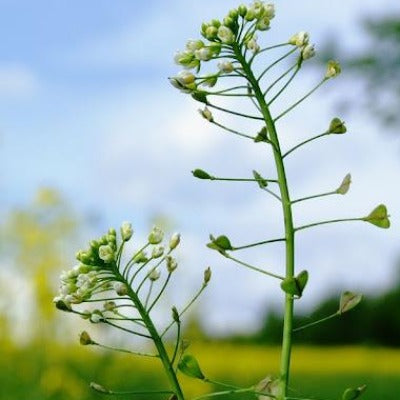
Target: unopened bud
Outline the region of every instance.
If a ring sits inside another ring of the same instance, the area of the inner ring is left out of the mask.
[[[102,312],[99,310],[94,310],[91,315],[90,317],[90,321],[93,323],[98,323],[102,321],[103,321],[104,318]]]
[[[114,255],[115,257],[114,251],[110,245],[101,245],[99,248],[99,258],[105,262],[106,263],[111,263],[113,260],[114,262]]]
[[[178,265],[176,259],[171,256],[167,256],[166,260],[166,264],[168,272],[171,273],[176,269]]]
[[[209,282],[211,278],[212,272],[210,267],[208,267],[204,272],[204,285],[207,285]]]
[[[181,236],[179,233],[174,233],[171,237],[169,242],[169,246],[170,250],[173,250],[179,245]]]
[[[230,28],[225,26],[220,26],[218,29],[218,37],[221,41],[223,43],[227,44],[231,44],[233,43],[235,39],[235,35],[234,34]]]
[[[159,279],[160,277],[160,270],[159,272],[158,268],[154,268],[149,274],[148,276],[150,280],[154,282],[155,281]]]
[[[303,48],[301,53],[303,60],[307,60],[313,57],[314,57],[315,53],[315,49],[314,45],[308,44]]]
[[[333,78],[337,76],[341,73],[341,67],[338,61],[330,60],[327,65],[327,69],[326,71],[325,78],[328,79]]]
[[[164,236],[164,232],[158,227],[154,226],[148,237],[148,242],[151,244],[158,244],[162,242]]]
[[[161,257],[164,253],[164,247],[162,246],[157,246],[153,248],[152,254],[152,258],[156,259],[157,258]]]
[[[234,67],[232,63],[228,61],[224,61],[226,62],[222,62],[218,63],[218,66],[219,70],[225,73],[230,73],[234,71]]]
[[[132,224],[128,222],[123,222],[121,226],[121,236],[123,241],[129,241],[131,238],[133,234],[133,231]]]
[[[176,307],[174,305],[172,308],[172,316],[173,320],[177,323],[180,323],[180,320],[179,313]]]
[[[210,122],[213,122],[214,120],[212,112],[210,111],[208,107],[203,108],[205,109],[200,109],[198,110],[200,114],[202,117]]]
[[[121,282],[116,282],[114,285],[114,289],[118,296],[123,296],[127,295],[128,291],[128,289],[127,285]]]
[[[289,44],[295,45],[296,46],[300,48],[308,44],[309,42],[310,37],[308,33],[303,31],[301,31],[294,35],[289,39]]]

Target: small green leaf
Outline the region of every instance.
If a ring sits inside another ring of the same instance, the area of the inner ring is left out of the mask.
[[[284,292],[300,298],[308,281],[308,272],[306,271],[301,271],[297,277],[289,277],[284,279],[281,283],[281,287]]]
[[[268,181],[261,176],[257,171],[253,170],[253,174],[254,178],[257,182],[260,188],[262,189],[268,186]]]
[[[342,183],[336,191],[336,193],[343,195],[345,195],[349,190],[351,183],[351,174],[347,174],[343,179]]]
[[[353,293],[349,291],[346,291],[342,293],[340,300],[339,311],[338,309],[339,314],[342,314],[349,311],[357,306],[361,301],[363,296],[361,295],[363,294]]]
[[[195,357],[191,355],[188,354],[183,356],[178,365],[178,369],[184,374],[190,377],[203,380],[205,377],[201,370],[199,365]]]
[[[259,142],[267,142],[269,141],[268,136],[267,128],[264,126],[258,133],[255,138],[254,141],[254,142],[258,143]]]
[[[192,171],[193,176],[199,179],[209,180],[212,179],[212,176],[210,175],[205,171],[201,169],[194,169],[196,170]]]
[[[224,235],[219,236],[215,239],[211,234],[210,237],[211,242],[207,244],[207,248],[208,247],[215,250],[223,252],[227,250],[232,250],[233,248],[230,241],[228,237]]]
[[[363,385],[357,388],[349,388],[344,391],[342,398],[342,400],[354,400],[358,398],[364,393],[366,389],[366,385]]]
[[[381,228],[382,228],[386,229],[390,227],[390,222],[389,217],[386,206],[382,204],[380,204],[366,217],[363,218],[363,220]]]

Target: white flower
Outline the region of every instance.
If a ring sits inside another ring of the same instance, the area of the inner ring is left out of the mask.
[[[126,295],[128,293],[128,289],[126,285],[124,283],[120,282],[116,282],[114,285],[114,289],[117,294],[117,295],[122,296]]]
[[[186,49],[190,52],[194,52],[199,49],[200,49],[205,46],[204,45],[203,41],[199,40],[190,39],[187,43],[186,45]]]
[[[103,315],[100,310],[97,310],[93,311],[90,317],[90,321],[93,323],[97,323],[101,322],[104,318]]]
[[[148,276],[151,281],[155,281],[159,279],[160,275],[160,271],[156,268],[154,268],[149,274]]]
[[[171,256],[168,256],[166,259],[166,264],[168,272],[171,273],[176,269],[178,265],[176,259]]]
[[[164,232],[158,227],[154,226],[148,237],[148,242],[151,244],[158,244],[162,242],[164,236]]]
[[[308,44],[310,38],[309,33],[305,32],[306,31],[302,31],[292,36],[289,40],[289,44],[291,44],[301,48],[302,47]]]
[[[218,37],[221,41],[222,42],[226,44],[231,44],[234,42],[235,38],[235,36],[231,29],[223,25],[218,28]]]
[[[180,71],[176,77],[176,78],[178,81],[180,83],[185,86],[190,84],[194,83],[195,79],[195,75],[188,71],[183,70],[185,71]]]
[[[213,54],[212,50],[208,47],[204,47],[195,51],[194,54],[196,58],[197,59],[201,61],[208,61],[212,58]]]
[[[200,109],[198,110],[200,114],[204,118],[210,122],[213,122],[214,120],[212,112],[210,111],[208,107],[205,106],[204,109]]]
[[[114,255],[115,257],[114,251],[110,245],[101,245],[99,248],[99,258],[105,262],[108,263],[114,261]]]
[[[301,55],[302,53],[302,56],[303,60],[307,60],[311,58],[315,55],[315,50],[314,45],[307,44],[303,49]]]
[[[270,19],[273,19],[275,16],[275,5],[273,4],[265,4],[264,7],[264,16],[266,16]]]
[[[120,231],[121,231],[121,236],[123,241],[129,241],[131,238],[133,234],[133,231],[132,224],[129,222],[126,221],[122,223]]]
[[[234,67],[232,63],[233,62],[226,61],[218,63],[218,69],[223,72],[226,73],[230,73],[234,71]]]
[[[170,250],[173,250],[179,245],[181,236],[179,233],[174,233],[171,237],[169,242],[169,246]]]
[[[338,76],[341,72],[341,67],[338,61],[330,60],[327,65],[327,69],[326,71],[325,78],[329,79]]]
[[[153,248],[152,254],[152,258],[156,259],[157,258],[161,257],[164,253],[164,247],[162,246],[157,246]]]

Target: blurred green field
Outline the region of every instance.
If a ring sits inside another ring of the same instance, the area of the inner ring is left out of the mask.
[[[111,389],[118,390],[148,389],[165,388],[166,383],[157,360],[147,359],[101,351],[96,348],[74,346],[63,347],[55,344],[37,343],[22,350],[9,345],[2,344],[0,355],[0,400],[20,399],[37,400],[65,400],[76,399],[84,400],[106,398],[102,395],[91,392],[87,385],[91,381],[96,381]],[[400,395],[400,350],[354,347],[321,348],[309,347],[302,347],[295,350],[293,357],[292,395],[296,397],[306,397],[312,399],[339,399],[344,388],[366,383],[368,387],[363,400],[398,400]],[[268,371],[273,374],[277,372],[279,353],[279,348],[248,345],[236,345],[225,343],[203,343],[193,345],[191,352],[196,355],[206,375],[212,379],[243,385],[251,385],[261,380]],[[184,378],[184,387],[188,398],[207,392],[211,387],[200,382]],[[250,399],[255,397],[239,395],[218,398],[225,399],[231,398]],[[145,396],[125,396],[117,398],[150,398]]]

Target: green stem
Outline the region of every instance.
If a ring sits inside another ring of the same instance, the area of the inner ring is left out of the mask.
[[[238,60],[241,64],[249,82],[253,89],[255,95],[262,111],[263,118],[266,124],[268,131],[270,140],[273,144],[273,153],[278,176],[284,220],[285,230],[286,256],[286,278],[293,277],[295,273],[295,245],[292,209],[285,169],[275,124],[259,84],[252,70],[241,53],[237,45],[234,50]],[[279,399],[284,400],[288,391],[290,365],[292,345],[292,332],[294,305],[294,301],[293,296],[286,294],[285,299],[285,307],[281,359],[280,371],[281,387]]]
[[[337,191],[330,191],[332,192],[328,192],[320,194],[308,196],[294,200],[292,201],[292,205],[293,204],[304,201],[312,199],[324,197],[333,195],[338,194]]]
[[[344,222],[355,221],[363,221],[363,218],[347,218],[343,219],[338,219],[323,221],[305,225],[295,228],[295,230],[296,232],[302,230],[318,226],[327,224]]]
[[[285,153],[283,155],[283,159],[297,149],[306,144],[310,142],[325,136],[331,135],[332,134],[328,132],[324,132],[324,133],[317,135],[302,142],[298,144]]]
[[[267,67],[260,75],[257,80],[259,83],[263,77],[264,77],[266,73],[281,61],[288,57],[289,56],[297,50],[297,48],[293,48],[295,49],[292,49],[274,62]]]
[[[281,276],[262,269],[251,265],[242,261],[231,256],[227,253],[223,252],[225,253],[221,253],[223,256],[245,267],[255,271],[269,276],[275,278],[282,280],[286,279],[285,278]]]
[[[203,284],[196,294],[195,295],[183,309],[179,314],[179,317],[181,317],[193,304],[199,297],[203,291],[204,291],[207,286],[207,284],[204,284],[203,282]],[[173,325],[176,322],[172,321],[164,330],[161,334],[160,337],[162,338],[168,331]]]
[[[231,110],[220,107],[212,104],[207,101],[206,105],[210,107],[233,115],[251,119],[258,120],[263,120],[263,118],[257,116],[249,115],[241,113]]]
[[[162,363],[166,374],[172,388],[178,400],[184,400],[184,396],[172,364],[160,335],[159,334],[153,322],[141,301],[138,296],[129,285],[128,288],[128,295],[131,299],[135,305],[139,314],[144,322],[157,350]],[[117,276],[120,275],[119,278],[122,279],[124,278],[117,272]]]
[[[271,182],[275,183],[279,182],[277,180],[260,178],[261,179],[247,178],[224,178],[211,176],[210,179],[211,180],[222,181],[241,182]]]
[[[158,358],[159,356],[155,354],[144,353],[140,352],[136,352],[125,349],[117,348],[105,345],[96,342],[92,344],[94,345],[108,350],[109,350],[126,353],[139,356],[147,357]]]
[[[334,318],[340,316],[340,313],[337,312],[333,314],[326,317],[310,323],[304,325],[297,328],[293,329],[293,332],[301,331],[301,330],[317,325],[326,321]]]
[[[285,241],[287,239],[283,238],[279,238],[281,239],[275,239],[267,240],[259,242],[252,243],[250,244],[232,248],[231,251],[234,251],[246,249],[262,245],[272,243]]]
[[[253,140],[254,140],[254,137],[251,136],[237,131],[227,127],[213,120],[214,121],[210,121],[210,122],[219,127],[229,132],[239,136]]]
[[[299,100],[283,112],[274,119],[274,122],[278,121],[278,120],[284,116],[296,107],[311,95],[325,83],[328,79],[326,78],[324,78],[321,82],[304,96]]]

